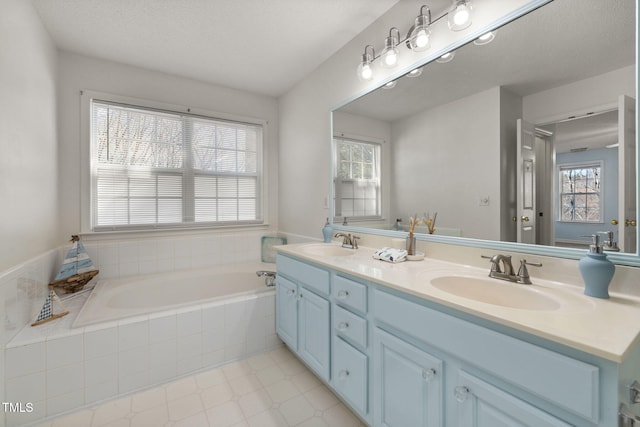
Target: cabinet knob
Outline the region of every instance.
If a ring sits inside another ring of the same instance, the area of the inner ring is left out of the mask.
[[[338,325],[338,330],[340,331],[344,331],[349,328],[349,323],[347,322],[340,322]]]
[[[470,393],[470,390],[465,386],[458,386],[454,388],[454,396],[456,400],[460,403],[461,403],[465,402],[468,398]]]
[[[527,216],[521,216],[521,220],[524,222],[529,222],[529,217]]]
[[[289,289],[288,291],[287,289],[286,295],[291,296],[295,295],[296,291],[293,289]]]
[[[634,219],[628,220],[630,219],[626,219],[625,221],[625,225],[627,226],[631,226],[635,227],[636,225],[636,220]]]
[[[348,370],[341,370],[338,374],[338,378],[340,379],[344,379],[348,378],[350,374]]]
[[[349,292],[345,290],[342,290],[337,293],[337,298],[344,299],[345,299],[349,296]]]
[[[422,374],[423,379],[427,382],[429,382],[434,379],[437,373],[435,370],[436,369],[430,368],[432,369],[423,369]]]

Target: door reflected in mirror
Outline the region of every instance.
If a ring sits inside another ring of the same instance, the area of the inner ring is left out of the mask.
[[[456,50],[452,61],[426,63],[417,77],[401,76],[392,89],[380,88],[333,111],[334,136],[380,145],[379,181],[372,192],[372,183],[357,183],[346,193],[342,177],[334,178],[334,213],[341,223],[347,206],[359,195],[363,198],[355,204],[376,206],[379,215],[364,214],[373,210],[362,209],[363,228],[406,229],[409,215],[438,212],[435,234],[498,241],[531,243],[540,245],[587,248],[592,234],[602,232],[604,241],[611,235],[609,249],[636,254],[636,97],[636,1],[603,2],[598,0],[555,0],[500,28],[491,44],[478,45],[471,43]],[[358,217],[357,208],[349,216]],[[424,226],[415,231],[427,233]]]

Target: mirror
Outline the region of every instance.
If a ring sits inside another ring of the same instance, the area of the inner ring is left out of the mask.
[[[494,41],[483,45],[470,43],[456,50],[450,62],[433,61],[421,67],[421,75],[412,78],[409,73],[397,79],[394,87],[377,89],[333,111],[334,162],[342,161],[341,144],[364,142],[379,147],[379,166],[382,176],[377,188],[372,188],[371,179],[357,192],[358,182],[334,175],[334,224],[340,224],[348,216],[350,228],[406,230],[409,215],[438,212],[434,236],[449,236],[435,240],[477,245],[470,240],[523,243],[560,248],[556,253],[573,256],[568,248],[585,248],[594,232],[612,232],[612,241],[620,244],[621,252],[636,254],[636,137],[635,133],[636,61],[636,1],[603,2],[598,0],[555,0],[498,29]],[[335,173],[340,176],[341,166],[336,162]],[[416,230],[427,234],[426,226]],[[353,188],[343,187],[346,180]]]

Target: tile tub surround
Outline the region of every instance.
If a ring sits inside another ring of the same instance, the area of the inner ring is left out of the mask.
[[[82,303],[80,295],[77,302],[66,304],[73,313],[51,323],[50,329],[27,328],[10,342],[4,352],[5,364],[5,402],[33,402],[34,411],[30,413],[5,413],[7,426],[20,425],[154,385],[175,379],[188,373],[246,357],[282,345],[275,335],[274,290],[259,294],[231,299],[76,329],[56,327],[55,323],[67,318],[72,322]]]

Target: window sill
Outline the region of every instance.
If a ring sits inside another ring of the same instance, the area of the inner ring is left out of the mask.
[[[269,230],[269,223],[263,223],[261,224],[238,225],[216,226],[190,227],[185,227],[169,229],[126,230],[104,231],[90,231],[79,233],[85,242],[118,239],[130,239],[141,238],[194,236],[208,234],[219,234],[233,232]]]

